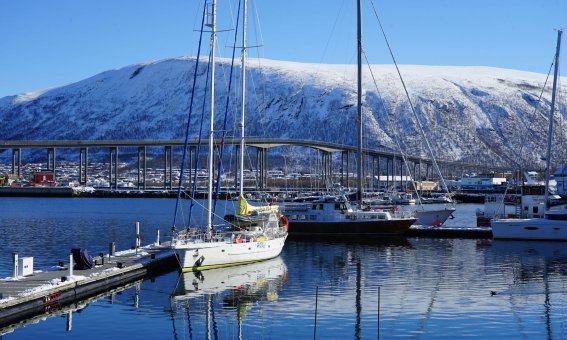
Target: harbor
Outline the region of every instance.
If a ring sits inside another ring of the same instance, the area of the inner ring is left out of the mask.
[[[50,3],[32,0],[5,3],[6,18],[0,22],[6,48],[0,67],[0,199],[0,340],[40,339],[340,339],[567,339],[567,117],[566,84],[560,72],[561,47],[567,2],[513,5],[503,2],[383,2],[356,0],[339,2],[173,1],[165,3],[116,2]]]
[[[358,329],[362,338],[377,336],[379,314],[381,338],[419,333],[428,338],[437,338],[445,327],[452,328],[451,337],[467,336],[473,327],[479,337],[492,336],[495,332],[505,339],[513,339],[522,334],[549,334],[561,338],[564,334],[566,306],[561,282],[565,279],[562,242],[541,242],[495,241],[490,238],[449,238],[437,237],[297,239],[291,236],[277,261],[264,266],[250,265],[180,274],[175,264],[166,255],[167,266],[131,279],[131,284],[104,287],[101,293],[89,286],[86,299],[78,298],[69,304],[54,305],[53,309],[0,328],[3,337],[18,339],[34,338],[48,333],[51,338],[78,337],[138,336],[176,338],[204,338],[207,333],[206,310],[213,311],[209,330],[212,335],[214,319],[219,338],[235,338],[240,328],[244,337],[283,338],[293,336],[304,338],[313,336],[316,288],[319,286],[317,328],[318,338],[353,338]],[[4,278],[0,286],[28,281],[34,287],[42,286],[44,274],[57,281],[70,275],[67,266],[70,248],[87,248],[96,260],[101,252],[107,260],[110,242],[116,242],[117,257],[92,271],[74,271],[74,275],[86,279],[94,272],[121,273],[116,262],[123,262],[123,270],[151,262],[151,247],[142,247],[137,257],[132,247],[136,245],[135,220],[140,219],[141,244],[150,245],[156,242],[157,230],[161,230],[161,243],[166,241],[173,199],[117,198],[100,199],[46,198],[0,198],[0,203],[10,210],[0,217],[1,228],[14,223],[22,232],[17,238],[8,232],[7,241],[1,245],[0,277]],[[17,248],[20,257],[33,256],[36,274],[24,280],[12,281],[12,253]],[[460,204],[454,218],[447,221],[447,227],[474,227],[477,204]],[[490,310],[471,319],[470,313],[475,310]],[[47,235],[56,235],[57,243],[45,242]],[[119,260],[121,249],[130,260]],[[39,207],[31,212],[27,207],[33,202]],[[554,301],[546,312],[545,300]],[[378,312],[378,286],[381,292]],[[230,209],[222,205],[219,211]],[[79,283],[65,281],[74,286]]]

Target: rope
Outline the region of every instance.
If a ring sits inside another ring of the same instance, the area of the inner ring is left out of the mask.
[[[182,163],[177,193],[177,197],[175,209],[174,214],[173,225],[172,229],[175,230],[175,226],[177,221],[177,216],[178,210],[180,203],[181,190],[183,182],[186,157],[188,145],[189,131],[191,121],[192,113],[193,102],[195,91],[197,74],[200,56],[203,31],[206,13],[206,0],[203,7],[203,14],[201,22],[201,27],[199,40],[198,47],[197,57],[195,65],[195,70],[193,78],[193,83],[189,107],[189,111],[187,123],[185,133],[185,142],[183,152]]]
[[[444,190],[449,193],[448,188],[442,175],[435,158],[428,140],[422,127],[418,116],[404,81],[395,58],[384,29],[380,19],[375,8],[373,0],[371,0],[373,11],[378,22],[389,52],[399,77],[405,93],[412,112],[415,118],[421,134],[427,147],[431,157],[434,167],[437,172],[441,182]]]
[[[365,51],[363,49],[363,54],[370,72],[376,91],[380,103],[384,112],[387,112],[386,108],[378,87],[376,80]],[[393,133],[394,140],[397,146],[400,151],[407,173],[407,174],[411,174],[404,150],[403,150],[397,133]],[[422,204],[421,198],[416,186],[415,181],[410,181],[416,194],[420,208],[423,210],[424,208]],[[401,183],[402,174],[400,174],[400,181]],[[390,121],[394,120],[390,117]]]

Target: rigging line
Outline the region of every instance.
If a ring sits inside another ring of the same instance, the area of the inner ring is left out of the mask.
[[[319,63],[319,69],[320,67],[321,62],[322,63],[325,56],[330,43],[332,37],[333,37],[339,18],[341,18],[342,9],[343,9],[345,2],[345,0],[343,0],[340,7],[334,22],[328,38],[326,43],[321,57]]]
[[[537,113],[539,108],[542,96],[548,81],[555,62],[555,56],[554,54],[554,59],[551,64],[545,81],[537,101],[536,106],[534,109],[534,115]],[[540,115],[543,117],[547,119],[547,116],[540,112]]]
[[[209,55],[206,73],[205,87],[204,91],[200,121],[200,125],[198,137],[198,141],[196,146],[195,159],[194,173],[193,178],[193,184],[190,199],[190,204],[188,218],[188,223],[191,223],[192,211],[194,206],[196,202],[195,200],[195,196],[197,189],[197,175],[199,167],[199,162],[202,140],[203,129],[206,99],[207,99],[209,76],[210,67],[212,62],[212,50]]]
[[[193,101],[195,92],[196,85],[196,81],[201,49],[203,30],[205,20],[207,3],[205,0],[203,8],[203,14],[201,22],[201,27],[198,48],[197,58],[195,64],[195,70],[193,78],[193,83],[189,107],[189,113],[185,133],[185,141],[181,169],[177,193],[177,199],[174,213],[174,217],[172,229],[175,230],[175,226],[177,219],[177,215],[180,202],[181,188],[183,183],[184,171],[188,144],[189,132],[192,114]]]
[[[541,100],[552,70],[555,62],[555,54],[554,56],[544,83],[537,101],[532,115],[535,116],[538,111],[540,107]],[[522,158],[522,150],[524,146],[524,139],[521,137],[525,137],[525,135],[521,133],[520,142],[520,148],[518,154],[518,160],[516,166],[520,168],[523,166],[519,164],[524,162]],[[539,113],[544,119],[548,119],[547,118],[543,113],[539,112]]]
[[[217,175],[215,191],[215,197],[213,205],[213,215],[216,211],[216,207],[218,199],[218,194],[220,190],[221,174],[223,169],[222,164],[222,160],[224,152],[224,140],[226,135],[227,121],[228,114],[230,106],[230,93],[232,84],[234,65],[236,46],[238,34],[238,24],[240,20],[240,10],[241,0],[239,0],[238,4],[238,8],[236,22],[232,55],[228,86],[226,98],[224,118],[220,144],[218,151],[219,155],[219,162],[217,171]]]
[[[387,110],[384,104],[384,100],[380,93],[374,74],[366,54],[364,48],[362,51],[364,56],[372,78],[378,96],[380,100],[379,101],[382,107],[383,111],[387,114]],[[392,134],[400,152],[402,156],[402,159],[406,168],[407,174],[411,174],[404,150],[403,150],[397,133],[392,133]],[[417,196],[419,206],[423,209],[421,198],[416,186],[415,179],[411,182],[414,190]],[[394,118],[390,117],[391,124],[393,124],[392,119]],[[402,178],[400,173],[400,182]]]
[[[443,187],[443,190],[449,193],[448,188],[439,168],[437,162],[430,145],[428,140],[422,127],[418,116],[402,76],[390,45],[388,40],[384,29],[380,19],[375,8],[373,0],[369,0],[371,1],[372,8],[379,25],[387,46],[391,57],[396,69],[405,92],[408,101],[412,112],[415,118],[421,134],[427,147],[435,169],[437,172]]]

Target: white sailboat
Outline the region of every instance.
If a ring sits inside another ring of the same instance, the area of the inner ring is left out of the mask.
[[[526,200],[532,196],[527,195],[522,198],[522,205],[529,209],[537,209],[539,214],[539,209],[543,208],[543,217],[537,218],[528,218],[518,219],[514,218],[496,219],[492,220],[492,230],[494,239],[519,239],[542,240],[558,240],[567,241],[567,206],[556,207],[555,209],[545,211],[549,203],[549,184],[551,157],[551,140],[553,128],[553,118],[554,116],[560,49],[562,30],[558,30],[558,34],[555,58],[555,65],[551,105],[547,143],[546,171],[545,192],[542,204],[538,201],[530,200]]]
[[[196,271],[245,264],[270,259],[278,256],[282,251],[287,235],[286,226],[281,226],[278,216],[274,213],[266,212],[266,218],[244,226],[235,227],[235,225],[213,226],[212,210],[213,186],[213,156],[214,146],[215,66],[216,28],[216,0],[212,0],[210,12],[206,14],[210,21],[207,25],[211,28],[211,90],[210,123],[208,141],[209,150],[208,161],[208,188],[207,223],[204,232],[198,228],[188,228],[178,232],[174,230],[171,245],[177,257],[182,271]],[[254,209],[244,209],[243,211],[252,214]],[[244,1],[244,19],[246,14]],[[180,178],[180,187],[184,179]]]

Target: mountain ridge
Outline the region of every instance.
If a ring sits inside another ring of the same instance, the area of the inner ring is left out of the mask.
[[[400,69],[421,123],[437,158],[443,160],[508,166],[543,167],[541,159],[545,155],[551,92],[551,76],[543,93],[542,102],[537,103],[546,75],[531,72],[478,66],[442,66],[400,65]],[[34,92],[0,98],[0,140],[127,139],[176,139],[184,137],[196,57],[179,57],[164,60],[135,64],[100,73],[75,83]],[[326,64],[312,64],[261,59],[250,59],[247,65],[247,97],[246,130],[248,136],[305,139],[317,140],[352,145],[356,144],[356,65]],[[427,156],[416,123],[393,65],[372,65],[363,67],[363,118],[365,147],[397,150],[396,137],[407,154]],[[208,121],[208,96],[205,92],[206,60],[202,58],[199,65],[191,128],[191,138],[197,136],[203,104],[206,108],[204,118]],[[221,127],[224,118],[230,60],[221,58],[217,63],[216,126]],[[228,114],[227,134],[237,136],[240,113],[239,88],[240,65],[235,67]],[[555,114],[554,155],[557,164],[566,161],[561,149],[567,136],[565,108],[567,103],[559,96],[559,113]],[[561,85],[560,94],[567,88]]]

